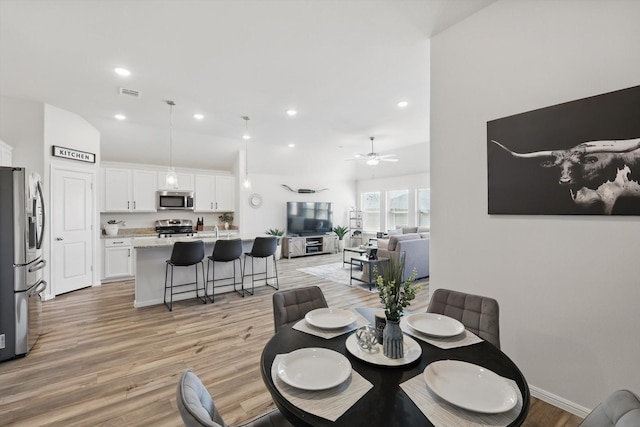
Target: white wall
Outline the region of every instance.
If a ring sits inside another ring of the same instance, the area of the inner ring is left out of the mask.
[[[584,1],[562,0],[500,0],[432,39],[431,172],[432,195],[431,288],[447,287],[494,297],[500,301],[502,348],[521,368],[534,394],[581,415],[617,388],[628,388],[640,393],[639,365],[640,285],[640,217],[488,216],[487,207],[486,121],[640,84],[640,2],[634,0]]]
[[[259,234],[270,228],[286,229],[286,202],[306,201],[311,202],[332,202],[334,225],[348,225],[347,217],[349,208],[355,205],[355,182],[337,179],[327,176],[298,176],[276,175],[250,175],[252,186],[248,191],[241,188],[238,204],[241,217],[240,229],[243,233],[254,234]],[[283,188],[282,183],[294,189],[304,188],[318,190],[328,187],[328,190],[313,194],[303,194],[293,193]],[[259,194],[263,200],[263,205],[259,208],[252,208],[248,202],[249,194]],[[238,180],[242,183],[242,177]]]
[[[13,147],[13,166],[28,168],[30,172],[35,171],[44,177],[44,160],[42,154],[42,150],[44,134],[44,104],[26,100],[2,96],[0,100],[0,138]]]

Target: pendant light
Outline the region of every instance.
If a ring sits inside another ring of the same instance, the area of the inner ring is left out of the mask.
[[[178,180],[172,161],[172,144],[173,122],[173,106],[176,104],[172,101],[167,99],[166,103],[170,106],[170,135],[169,141],[170,145],[169,150],[170,159],[168,171],[166,177],[166,187],[170,189],[178,189]]]
[[[242,116],[242,118],[245,122],[245,133],[243,134],[243,138],[245,141],[245,153],[244,157],[245,165],[244,163],[245,174],[245,178],[243,182],[243,187],[247,190],[251,188],[251,183],[248,176],[248,143],[250,136],[248,128],[248,124],[249,118],[248,116]]]

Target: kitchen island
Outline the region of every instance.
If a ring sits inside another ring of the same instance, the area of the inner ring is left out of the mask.
[[[212,253],[215,242],[219,239],[230,239],[241,238],[243,243],[243,252],[250,252],[256,236],[247,236],[232,232],[228,233],[220,233],[219,237],[212,236],[178,237],[174,238],[140,237],[132,239],[135,259],[135,290],[134,307],[142,307],[164,303],[165,274],[166,262],[171,256],[173,244],[178,241],[185,241],[202,240],[205,244],[204,268],[206,273],[208,258]],[[174,284],[194,282],[194,267],[176,267],[174,271]],[[216,277],[229,277],[233,275],[233,264],[229,263],[216,263]],[[223,280],[222,283],[231,283],[221,287],[217,280],[214,294],[218,294],[233,291],[231,280]],[[195,298],[195,291],[173,296],[174,301]],[[257,273],[264,273],[265,269],[264,262],[253,262]],[[198,288],[203,289],[202,274],[198,266]],[[240,283],[242,271],[236,267],[236,282]],[[269,275],[272,274],[272,262],[268,262]],[[251,261],[246,268],[247,275],[251,272]],[[264,286],[266,281],[262,280],[255,286]],[[247,276],[249,288],[251,278]],[[212,283],[208,283],[209,291]],[[236,285],[238,291],[240,285]]]

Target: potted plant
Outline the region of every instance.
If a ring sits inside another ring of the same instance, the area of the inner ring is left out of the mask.
[[[224,213],[218,217],[219,219],[220,224],[224,225],[225,230],[228,230],[232,221],[233,221],[233,217],[231,213],[226,212]]]
[[[284,232],[286,231],[275,228],[276,229],[270,229],[266,231],[265,230],[265,234],[275,236],[277,237],[277,243],[278,247],[277,247],[275,256],[277,260],[281,258],[281,247],[280,249],[281,238],[284,234]]]
[[[385,312],[386,322],[383,333],[383,352],[385,356],[396,359],[403,357],[403,334],[399,325],[400,319],[406,307],[410,305],[410,301],[414,299],[421,286],[414,283],[415,278],[417,273],[414,268],[413,274],[403,282],[402,278],[404,269],[404,259],[400,256],[401,260],[391,258],[383,264],[380,264],[380,275],[376,269],[375,275],[377,273],[376,283],[380,299],[385,308]]]
[[[338,239],[338,246],[339,252],[343,252],[345,244],[343,239],[349,230],[349,226],[336,226],[333,228],[333,232],[337,235]]]

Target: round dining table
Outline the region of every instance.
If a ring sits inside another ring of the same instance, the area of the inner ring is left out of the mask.
[[[508,426],[520,426],[524,421],[528,412],[530,401],[529,388],[523,375],[511,359],[497,347],[485,341],[466,346],[448,349],[442,349],[421,340],[416,340],[422,348],[422,353],[419,359],[405,366],[391,367],[370,364],[352,355],[346,348],[346,340],[354,331],[329,339],[325,339],[296,330],[289,326],[283,326],[267,343],[261,355],[261,371],[262,377],[276,405],[286,418],[295,426],[383,426],[387,427],[434,426],[401,388],[400,384],[422,373],[429,363],[441,360],[457,360],[472,363],[488,369],[501,376],[515,381],[522,395],[522,408],[516,419]],[[271,374],[275,356],[299,349],[311,347],[332,349],[346,356],[354,369],[374,386],[369,391],[334,422],[304,411],[287,400],[277,389]]]

